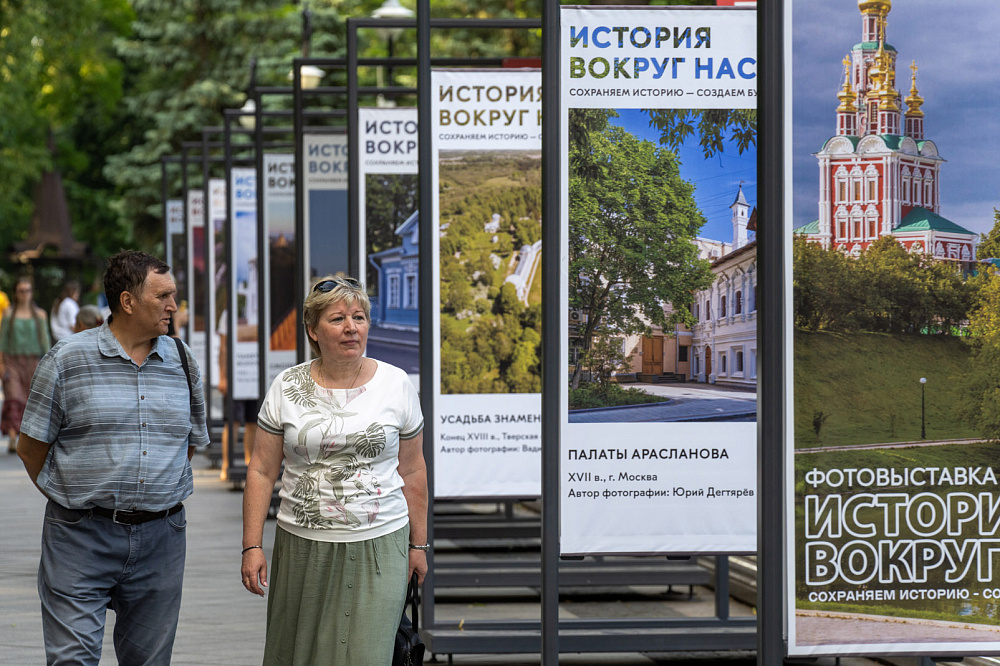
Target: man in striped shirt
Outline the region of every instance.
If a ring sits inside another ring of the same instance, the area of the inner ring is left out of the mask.
[[[176,310],[176,286],[165,263],[144,252],[123,251],[110,259],[103,281],[112,316],[100,327],[78,333],[58,343],[40,362],[32,382],[18,443],[18,453],[31,479],[47,498],[38,581],[47,664],[99,664],[107,607],[116,612],[114,643],[119,664],[169,665],[179,610],[186,546],[183,501],[193,490],[190,456],[209,442],[200,372],[187,348],[166,335],[171,316]]]

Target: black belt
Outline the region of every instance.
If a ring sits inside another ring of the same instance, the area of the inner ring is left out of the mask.
[[[114,523],[125,525],[135,525],[166,517],[177,513],[184,508],[182,502],[173,507],[165,510],[157,511],[129,511],[117,509],[113,510],[100,507],[95,507],[91,508],[92,514],[112,519]]]

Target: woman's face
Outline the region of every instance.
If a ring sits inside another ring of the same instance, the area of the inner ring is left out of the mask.
[[[354,301],[338,301],[328,305],[322,313],[315,327],[311,328],[307,331],[311,339],[317,343],[323,359],[335,362],[353,360],[362,356],[366,347],[369,325],[369,321],[360,302]]]
[[[29,282],[17,282],[15,288],[15,298],[17,303],[23,305],[30,303],[32,299],[33,291],[33,287]]]

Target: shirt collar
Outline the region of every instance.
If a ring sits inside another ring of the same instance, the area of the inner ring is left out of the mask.
[[[104,356],[111,357],[119,356],[130,361],[132,360],[109,327],[111,317],[101,325],[98,335],[98,346],[100,351]],[[152,346],[150,352],[150,356],[155,355],[162,361],[164,358],[159,346],[161,339],[166,336],[159,336],[152,339]]]

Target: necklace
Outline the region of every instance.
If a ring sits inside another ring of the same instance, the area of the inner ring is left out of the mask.
[[[344,390],[349,390],[353,388],[360,374],[360,371],[364,365],[362,358],[358,368],[352,381],[350,385]],[[336,383],[330,380],[328,376],[325,372],[325,368],[321,359],[320,373],[322,378],[330,384]],[[332,386],[329,388],[333,388]]]

